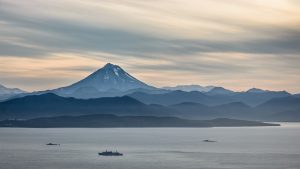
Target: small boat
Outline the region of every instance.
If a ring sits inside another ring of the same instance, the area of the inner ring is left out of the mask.
[[[51,142],[45,145],[56,146],[60,146],[60,144],[51,143]]]
[[[118,152],[119,151],[112,152],[114,151],[107,151],[107,150],[104,152],[98,153],[98,155],[105,156],[123,156],[123,154]]]
[[[203,140],[203,142],[216,142],[218,141],[212,140],[205,139],[207,140]]]

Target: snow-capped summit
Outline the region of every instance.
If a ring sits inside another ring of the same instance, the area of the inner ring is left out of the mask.
[[[69,86],[57,89],[55,89],[55,93],[57,93],[63,95],[72,95],[73,93],[77,93],[79,92],[83,94],[89,93],[91,94],[99,92],[122,92],[134,89],[142,88],[143,89],[154,89],[154,87],[148,85],[140,81],[123,70],[120,66],[109,63],[106,64],[106,65],[90,75],[82,80]]]

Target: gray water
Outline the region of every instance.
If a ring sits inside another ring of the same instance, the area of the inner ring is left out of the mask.
[[[279,127],[247,127],[225,128],[115,128],[102,129],[82,128],[64,129],[66,128],[50,129],[6,128],[0,128],[0,169],[93,169],[97,168],[102,169],[226,169],[300,169],[300,123],[286,123]],[[100,151],[117,150],[125,154],[121,157],[105,157],[96,155]],[[45,144],[51,142],[60,143],[60,146],[46,146]],[[218,141],[215,143],[201,142],[205,139],[211,139]]]

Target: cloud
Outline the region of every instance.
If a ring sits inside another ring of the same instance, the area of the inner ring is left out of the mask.
[[[156,85],[174,85],[178,82],[208,84],[218,84],[237,89],[245,87],[248,78],[259,87],[275,88],[287,89],[291,91],[300,91],[295,84],[300,82],[299,78],[292,75],[299,72],[300,62],[299,56],[300,48],[300,5],[297,1],[275,0],[271,4],[267,0],[248,2],[242,0],[228,1],[203,1],[189,0],[184,2],[180,0],[148,1],[100,1],[90,0],[86,1],[74,0],[59,1],[55,0],[50,2],[39,0],[26,1],[8,0],[0,0],[0,60],[6,63],[8,67],[0,67],[1,80],[13,85],[16,79],[30,79],[22,87],[31,90],[33,83],[37,83],[35,79],[47,77],[56,82],[49,85],[42,83],[33,87],[38,89],[53,87],[66,84],[79,79],[90,71],[95,70],[105,62],[112,62],[117,63],[133,72],[141,79]],[[23,61],[23,58],[28,59],[24,65],[17,65],[30,75],[25,77],[23,72],[8,71],[15,66],[13,62]],[[75,73],[75,76],[61,78],[57,75]],[[78,63],[66,64],[66,61],[70,62],[73,58],[83,62]],[[185,76],[176,77],[187,80],[177,80],[167,76],[175,76],[176,74]],[[284,81],[289,84],[282,85],[278,81]],[[274,74],[279,75],[279,79],[273,78]],[[156,76],[158,81],[149,80]],[[38,61],[43,67],[34,64]],[[60,67],[52,66],[57,62]],[[35,71],[30,69],[37,66]],[[230,84],[237,81],[241,83]],[[245,80],[245,85],[240,84]],[[9,72],[9,76],[4,74]]]

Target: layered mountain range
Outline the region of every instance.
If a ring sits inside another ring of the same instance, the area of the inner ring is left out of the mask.
[[[189,119],[195,119],[232,118],[243,119],[277,121],[300,121],[300,99],[298,95],[293,95],[285,91],[271,91],[253,88],[243,92],[237,92],[226,89],[222,87],[214,86],[185,85],[173,87],[156,88],[137,79],[128,73],[119,66],[109,63],[103,67],[82,80],[68,86],[50,90],[28,93],[18,89],[9,89],[0,85],[0,99],[3,99],[0,103],[0,119],[27,119],[41,117],[49,117],[66,115],[70,116],[100,114],[105,114],[143,116],[174,116]]]

